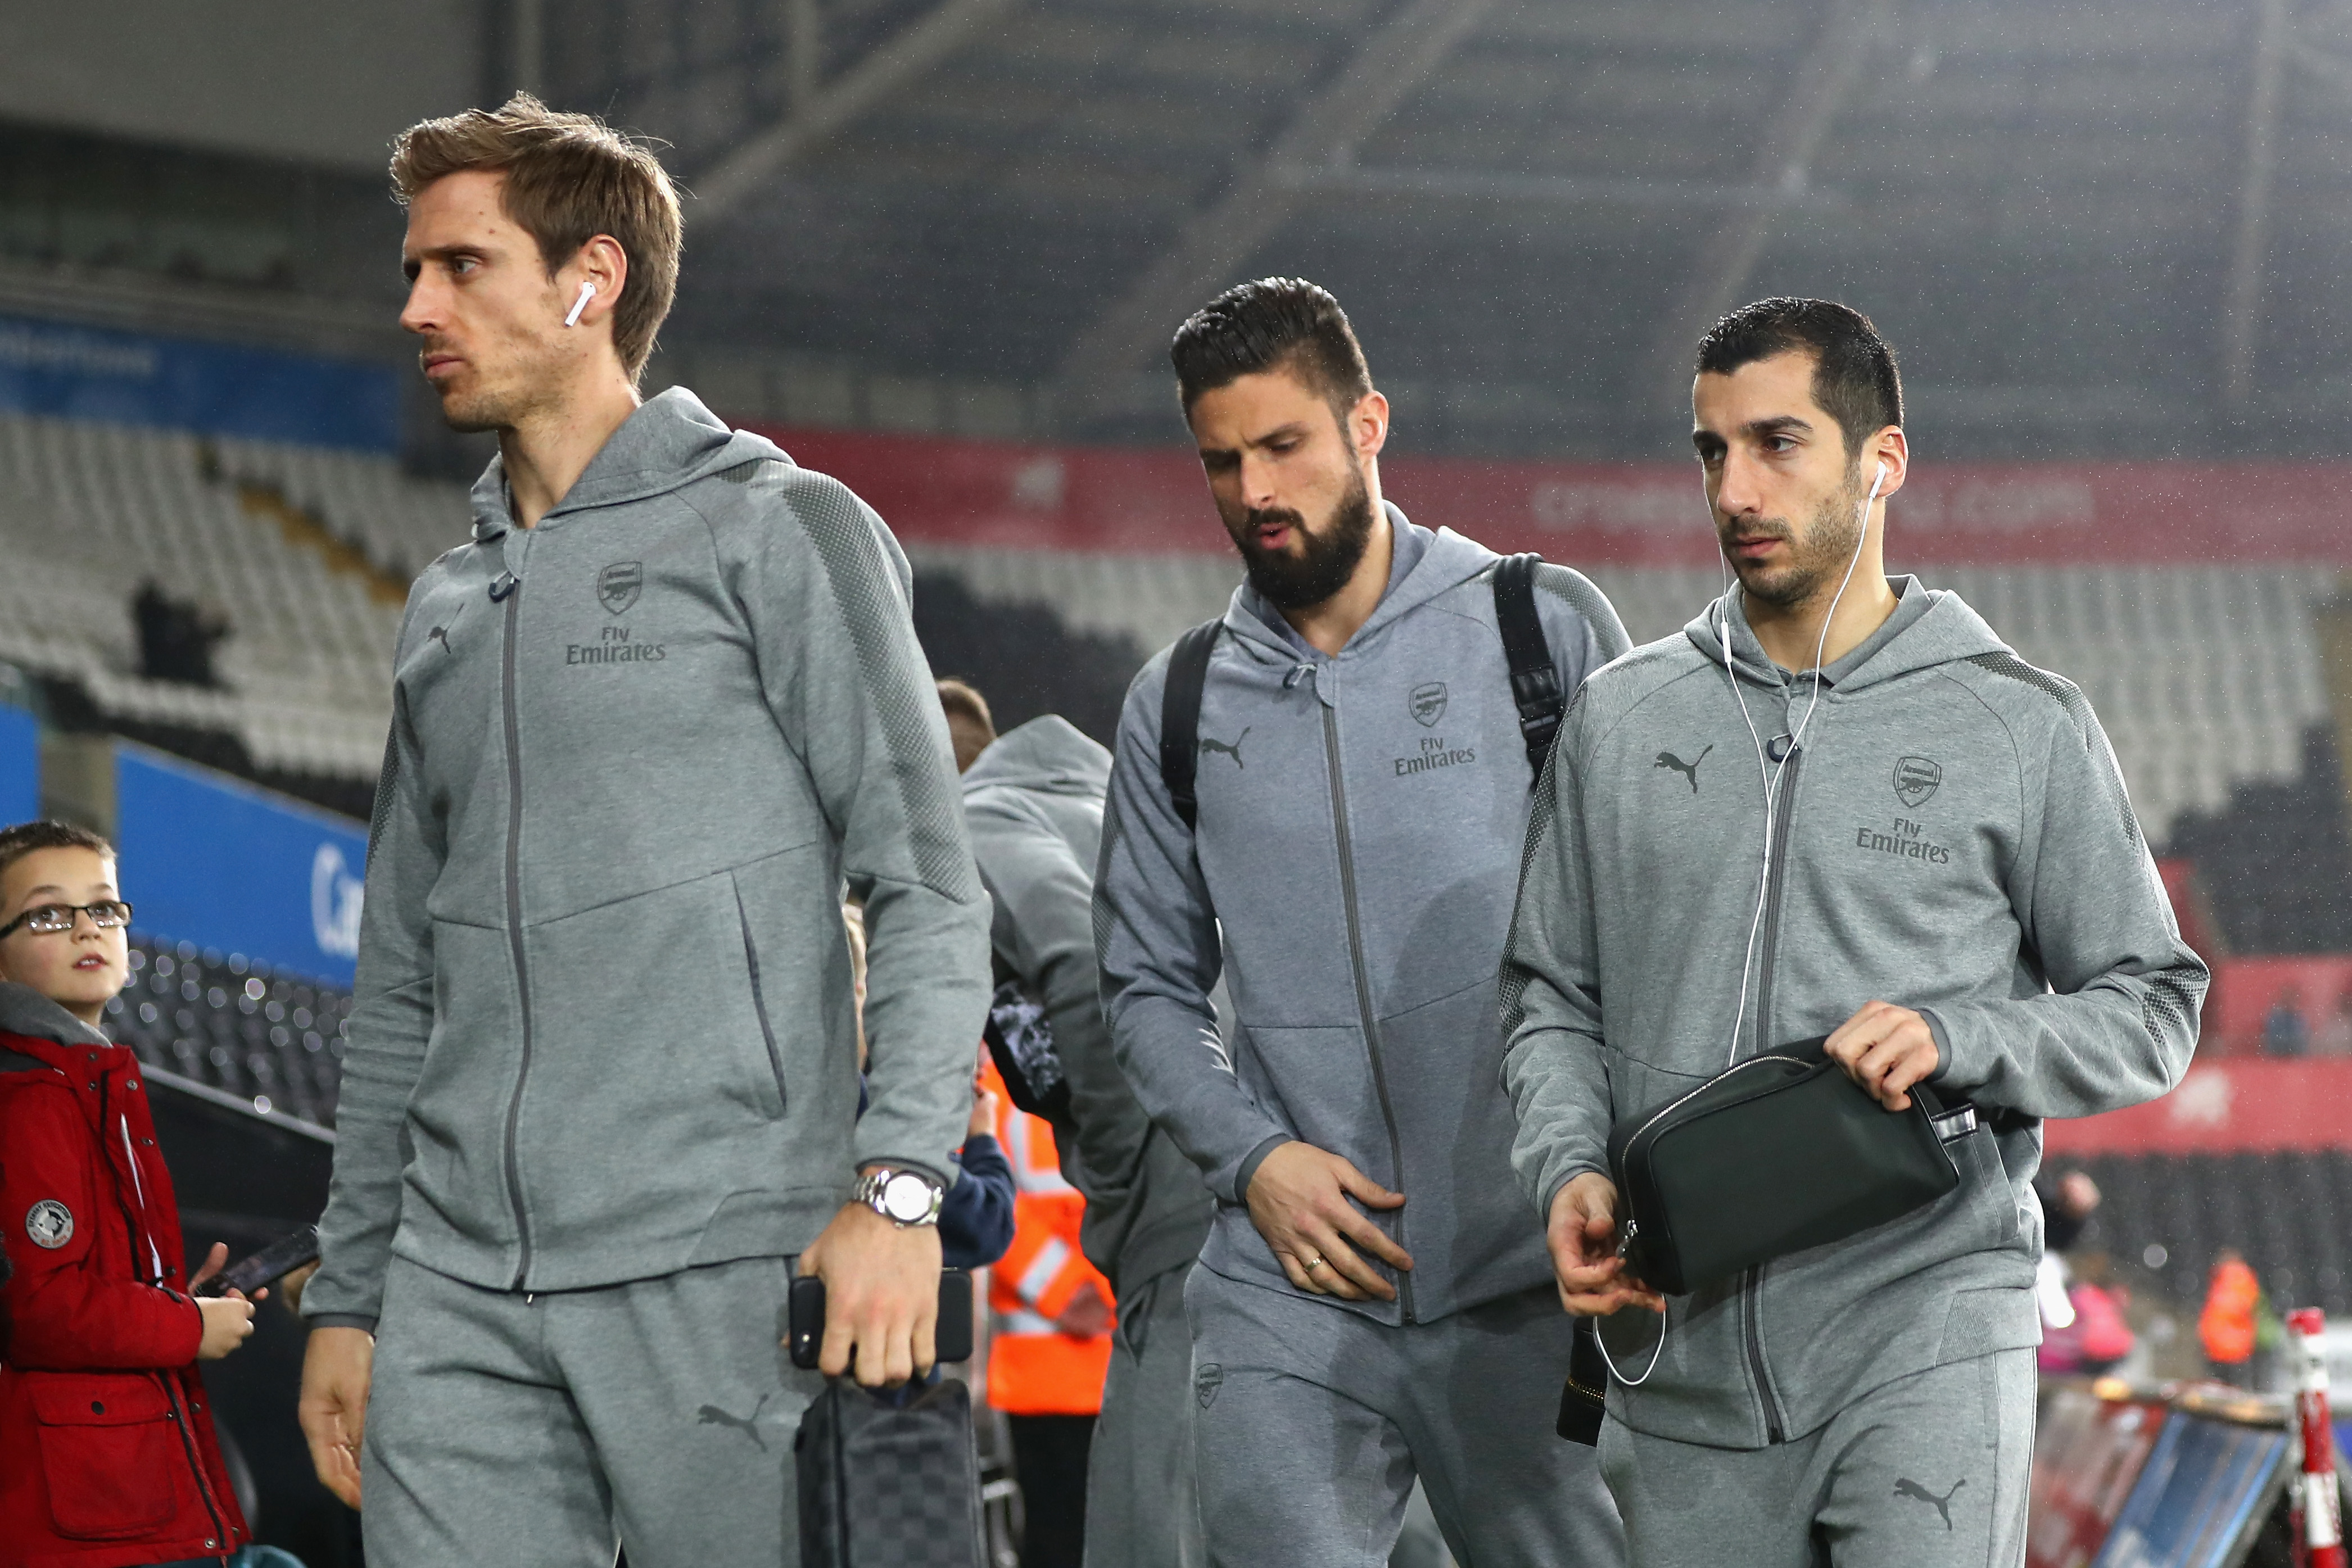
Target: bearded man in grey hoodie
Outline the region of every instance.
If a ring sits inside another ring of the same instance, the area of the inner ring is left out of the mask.
[[[1216,508],[1248,570],[1210,642],[1200,689],[1191,815],[1163,777],[1162,728],[1172,654],[1156,655],[1131,685],[1118,731],[1096,889],[1095,935],[1112,1044],[1140,1104],[1202,1172],[1219,1209],[1184,1294],[1193,1341],[1197,1483],[1212,1563],[1378,1568],[1396,1540],[1416,1475],[1455,1556],[1467,1563],[1596,1567],[1622,1562],[1622,1536],[1589,1454],[1550,1436],[1570,1329],[1552,1302],[1540,1238],[1512,1190],[1494,987],[1533,784],[1496,600],[1496,555],[1457,533],[1419,528],[1381,497],[1378,462],[1390,416],[1339,303],[1314,284],[1278,277],[1236,287],[1183,323],[1171,354]],[[1535,619],[1563,693],[1626,645],[1606,599],[1578,573],[1547,565],[1535,573]],[[1223,977],[1235,1021],[1223,1031],[1209,996]]]
[[[1637,1562],[1664,1568],[1838,1565],[2022,1563],[2039,1331],[2032,1293],[2043,1226],[2032,1189],[2043,1117],[2088,1115],[2151,1099],[2179,1082],[2193,1050],[2208,971],[2183,942],[2103,730],[2077,687],[2020,659],[1957,595],[1884,575],[1885,505],[1908,475],[1899,379],[1892,352],[1861,314],[1825,300],[1768,299],[1727,316],[1699,346],[1692,431],[1716,529],[1738,584],[1675,636],[1635,651],[1591,679],[1571,703],[1535,813],[1503,980],[1519,1176],[1547,1222],[1559,1294],[1570,1313],[1599,1317],[1616,1365],[1599,1453]],[[1895,1112],[1919,1084],[1977,1107],[1978,1129],[1951,1144],[1958,1189],[1911,1215],[1671,1300],[1647,1288],[1615,1254],[1620,1197],[1608,1173],[1610,1131],[1759,1051],[1818,1036],[1859,1086]]]
[[[474,531],[414,585],[394,654],[394,717],[372,830],[364,919],[320,1270],[310,1284],[301,1419],[322,1481],[362,1513],[368,1558],[384,1568],[467,1563],[609,1563],[619,1541],[637,1568],[796,1561],[793,1436],[820,1377],[791,1369],[779,1341],[793,1260],[829,1287],[823,1370],[902,1383],[930,1364],[941,1248],[932,1226],[970,1112],[969,1071],[988,996],[988,918],[957,803],[946,727],[910,623],[908,564],[880,521],[845,488],[718,420],[682,388],[641,403],[635,385],[676,286],[678,204],[657,162],[596,122],[519,97],[500,110],[423,123],[400,139],[393,175],[407,209],[405,326],[452,425],[498,433],[500,451],[473,490]],[[845,883],[862,896],[869,932],[870,1108],[859,1118],[857,1015],[840,904]]]

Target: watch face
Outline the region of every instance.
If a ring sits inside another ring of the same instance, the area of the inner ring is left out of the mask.
[[[883,1207],[891,1218],[908,1223],[921,1219],[930,1211],[931,1191],[929,1184],[921,1176],[909,1173],[900,1173],[893,1176],[884,1184],[881,1195]]]

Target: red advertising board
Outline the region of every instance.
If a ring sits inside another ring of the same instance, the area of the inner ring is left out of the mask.
[[[1948,464],[1923,458],[1891,507],[1895,566],[2101,562],[2184,565],[2352,562],[2352,544],[2333,504],[2352,463],[2214,463]],[[799,461],[848,482],[908,540],[1058,550],[1222,552],[1229,548],[1212,514],[1196,459],[1180,438],[1153,448],[1080,448],[929,436],[765,427]],[[1421,524],[1450,526],[1500,550],[1534,549],[1570,563],[1625,566],[1707,566],[1717,559],[1696,465],[1513,462],[1396,455],[1382,461],[1384,491]]]
[[[2029,1568],[2085,1568],[2105,1542],[2141,1472],[2168,1414],[2163,1406],[2151,1402],[2101,1400],[2084,1388],[2063,1387],[2053,1392],[2045,1404],[2036,1434],[2031,1481],[2026,1562]]]
[[[2294,1061],[2231,1058],[2198,1061],[2172,1092],[2145,1104],[2089,1118],[2049,1121],[2044,1127],[2045,1148],[2052,1157],[2063,1155],[2231,1153],[2352,1149],[2352,1060]]]

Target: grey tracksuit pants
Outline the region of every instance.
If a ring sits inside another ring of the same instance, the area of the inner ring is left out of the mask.
[[[1089,1568],[1204,1568],[1206,1562],[1195,1477],[1191,1336],[1183,1302],[1188,1264],[1149,1280],[1121,1298],[1107,1381],[1089,1456],[1085,1558]]]
[[[373,1568],[444,1568],[452,1563],[498,1563],[503,1568],[610,1568],[617,1541],[625,1543],[631,1568],[704,1568],[719,1563],[795,1564],[798,1542],[793,1445],[801,1416],[823,1380],[792,1367],[782,1348],[789,1277],[784,1259],[745,1260],[601,1289],[525,1296],[467,1285],[396,1258],[389,1264],[362,1451],[364,1548]]]
[[[1864,1396],[1807,1437],[1761,1449],[1713,1448],[1639,1434],[1613,1418],[1605,1421],[1598,1449],[1604,1477],[1622,1512],[1634,1562],[1643,1568],[2016,1568],[2024,1562],[2027,1500],[2036,1398],[2035,1351],[2019,1348],[1953,1363],[1895,1381]]]
[[[1336,1307],[1194,1268],[1184,1292],[1192,1327],[1198,1475],[1210,1562],[1221,1568],[1384,1568],[1417,1474],[1454,1557],[1466,1568],[1617,1568],[1627,1561],[1622,1530],[1591,1450],[1559,1439],[1553,1428],[1571,1329],[1549,1287],[1482,1304],[1428,1323],[1391,1328]]]

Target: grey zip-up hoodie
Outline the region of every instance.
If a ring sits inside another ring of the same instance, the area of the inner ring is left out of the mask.
[[[1775,1260],[1736,1282],[1669,1301],[1663,1357],[1642,1386],[1612,1388],[1611,1411],[1635,1429],[1682,1441],[1744,1448],[1808,1434],[1869,1389],[1941,1364],[2039,1342],[2031,1289],[2042,1237],[2032,1189],[2043,1117],[2086,1115],[2149,1100],[2178,1082],[2192,1054],[2208,971],[2183,942],[2103,730],[2076,687],[2019,659],[1958,597],[1905,580],[1894,617],[1826,673],[1818,706],[1779,779],[1779,821],[1768,855],[1758,753],[1723,665],[1717,620],[1727,622],[1740,698],[1766,744],[1805,720],[1814,679],[1773,666],[1748,628],[1736,593],[1671,638],[1639,649],[1593,675],[1570,707],[1535,817],[1502,986],[1511,1041],[1504,1075],[1520,1120],[1513,1160],[1540,1213],[1574,1174],[1604,1169],[1611,1125],[1663,1103],[1728,1066],[1749,933],[1763,901],[1738,1054],[1828,1033],[1873,998],[1921,1010],[1937,1037],[1939,1092],[1976,1103],[1985,1124],[1952,1146],[1962,1185],[1932,1207],[1841,1242]],[[1603,1333],[1628,1377],[1648,1366],[1658,1319],[1634,1309],[1608,1321]]]
[[[1213,1206],[1196,1167],[1140,1107],[1117,1061],[1102,1012],[1091,925],[1092,892],[1111,763],[1110,753],[1058,716],[1046,716],[1008,732],[982,753],[963,778],[966,817],[982,882],[992,899],[993,945],[1000,974],[1014,977],[1045,1009],[1071,1095],[1069,1124],[1055,1127],[1064,1176],[1085,1196],[1082,1248],[1121,1298],[1163,1271],[1192,1263],[1206,1236]]]
[[[1248,1181],[1267,1152],[1294,1138],[1339,1155],[1409,1201],[1375,1218],[1415,1259],[1395,1301],[1337,1302],[1385,1322],[1428,1321],[1546,1281],[1549,1268],[1510,1175],[1511,1108],[1496,1085],[1502,1047],[1494,988],[1529,808],[1531,778],[1496,619],[1491,579],[1496,555],[1450,530],[1431,534],[1390,507],[1397,553],[1386,597],[1336,658],[1313,651],[1245,583],[1236,592],[1212,653],[1199,720],[1197,833],[1172,810],[1158,763],[1166,653],[1149,662],[1129,690],[1118,736],[1094,915],[1106,1010],[1118,1056],[1144,1107],[1204,1173],[1221,1208],[1201,1261],[1219,1272],[1287,1291],[1292,1289],[1243,1206]],[[1626,645],[1622,625],[1600,591],[1576,572],[1549,565],[1537,573],[1537,606],[1565,690]],[[1222,1037],[1208,997],[1223,973],[1237,1022]]]
[[[561,1290],[656,1276],[696,1264],[797,1252],[846,1197],[857,1163],[886,1160],[951,1179],[989,986],[985,907],[966,841],[944,722],[910,622],[908,564],[882,523],[854,495],[672,389],[639,408],[533,530],[514,528],[498,460],[474,488],[474,540],[435,561],[414,586],[396,648],[394,720],[377,800],[322,1267],[303,1302],[313,1322],[372,1322],[389,1253],[488,1289]],[[845,883],[863,893],[872,945],[867,1004],[871,1105],[861,1121],[851,967],[838,904]]]

